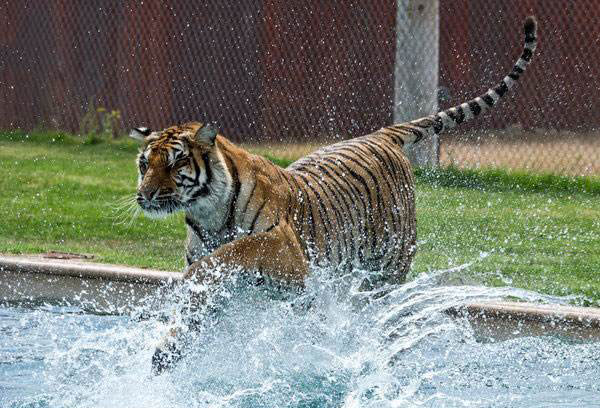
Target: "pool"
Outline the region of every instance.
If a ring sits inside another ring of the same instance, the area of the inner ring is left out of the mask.
[[[220,299],[219,309],[206,315],[206,326],[196,336],[185,358],[172,370],[160,376],[151,375],[151,357],[157,340],[168,330],[161,318],[136,319],[141,313],[152,316],[172,313],[176,306],[163,289],[134,300],[128,309],[107,310],[105,303],[96,308],[89,302],[65,301],[59,302],[33,298],[5,301],[0,305],[0,408],[9,407],[323,407],[512,407],[600,407],[600,344],[560,335],[532,336],[524,329],[514,329],[510,336],[492,336],[479,332],[467,319],[451,317],[444,310],[475,300],[499,299],[508,296],[527,301],[564,303],[568,300],[516,289],[444,285],[453,270],[425,274],[405,285],[392,287],[384,291],[359,292],[361,274],[332,279],[324,272],[311,278],[303,295],[276,294],[267,289],[232,284]]]

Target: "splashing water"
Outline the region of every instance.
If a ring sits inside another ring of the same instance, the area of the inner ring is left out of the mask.
[[[190,344],[186,355],[174,369],[159,376],[151,376],[151,355],[169,326],[157,317],[139,321],[129,316],[97,315],[76,307],[3,305],[0,309],[0,407],[8,407],[310,407],[349,407],[474,406],[600,406],[600,348],[593,342],[579,342],[549,336],[512,338],[504,341],[480,338],[465,319],[451,318],[443,310],[473,301],[511,297],[529,301],[563,303],[567,300],[517,289],[443,285],[447,278],[461,268],[425,274],[404,285],[359,291],[364,276],[356,273],[333,279],[323,270],[310,278],[302,295],[282,295],[265,288],[234,284],[217,309],[206,316],[207,323]],[[148,298],[138,314],[172,314],[177,302],[164,301],[164,294]]]

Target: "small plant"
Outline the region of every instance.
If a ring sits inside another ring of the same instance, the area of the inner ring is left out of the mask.
[[[87,111],[82,118],[80,122],[80,133],[84,138],[84,144],[95,144],[117,138],[119,134],[119,122],[121,118],[121,114],[119,110],[109,110],[102,106],[96,107],[94,100],[90,98]]]
[[[118,137],[118,125],[121,118],[121,114],[119,110],[113,110],[109,111],[104,108],[98,107],[98,112],[101,117],[100,121],[102,129],[102,133],[106,136],[105,137],[114,139]]]
[[[93,98],[90,98],[87,107],[87,112],[83,116],[80,121],[80,133],[84,138],[84,144],[95,144],[99,142],[98,137],[99,130],[99,126],[97,114]]]

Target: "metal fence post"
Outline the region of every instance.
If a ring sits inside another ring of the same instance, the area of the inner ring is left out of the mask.
[[[396,50],[394,76],[394,123],[402,122],[428,115],[437,111],[437,101],[439,64],[439,5],[438,0],[397,0],[396,37]],[[428,140],[424,140],[415,145],[406,148],[406,152],[413,165],[422,166],[437,166],[439,162],[439,140],[437,135]]]

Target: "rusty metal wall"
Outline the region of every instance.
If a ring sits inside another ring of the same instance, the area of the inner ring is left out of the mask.
[[[80,120],[90,108],[90,104],[120,111],[124,128],[146,124],[158,128],[181,121],[209,119],[218,123],[229,133],[240,134],[253,130],[258,116],[261,78],[258,55],[260,49],[259,34],[262,29],[262,1],[228,2],[214,1],[207,5],[194,1],[166,2],[158,1],[32,1],[9,1],[2,5],[0,18],[5,28],[0,34],[0,91],[3,102],[0,106],[0,128],[54,127],[78,132]]]
[[[88,103],[121,111],[124,128],[145,124],[157,128],[188,120],[208,120],[216,123],[235,140],[297,140],[314,139],[339,132],[361,134],[390,121],[391,113],[395,7],[393,0],[375,4],[349,1],[314,2],[274,0],[233,2],[211,1],[96,1],[29,1],[2,3],[0,17],[5,29],[0,32],[0,128],[54,127],[77,132],[81,118],[89,108]]]
[[[0,129],[55,128],[78,132],[84,115],[92,106],[120,110],[122,129],[142,124],[157,128],[189,120],[206,120],[217,123],[233,140],[247,142],[325,141],[360,135],[391,123],[393,110],[396,0],[358,1],[245,0],[240,2],[180,0],[176,2],[119,0],[69,1],[8,0],[0,3]],[[576,174],[597,174],[600,151],[597,129],[600,122],[600,6],[597,0],[550,1],[546,0],[440,0],[440,105],[441,109],[483,92],[506,73],[520,50],[522,18],[535,13],[540,24],[539,54],[521,83],[494,112],[441,138],[442,162],[468,166],[489,165],[556,170]],[[532,165],[531,156],[544,155],[544,166]],[[561,154],[568,157],[568,163],[551,167]],[[513,149],[498,150],[486,145],[490,141]],[[547,141],[566,143],[548,148]],[[422,38],[424,48],[430,39]]]

